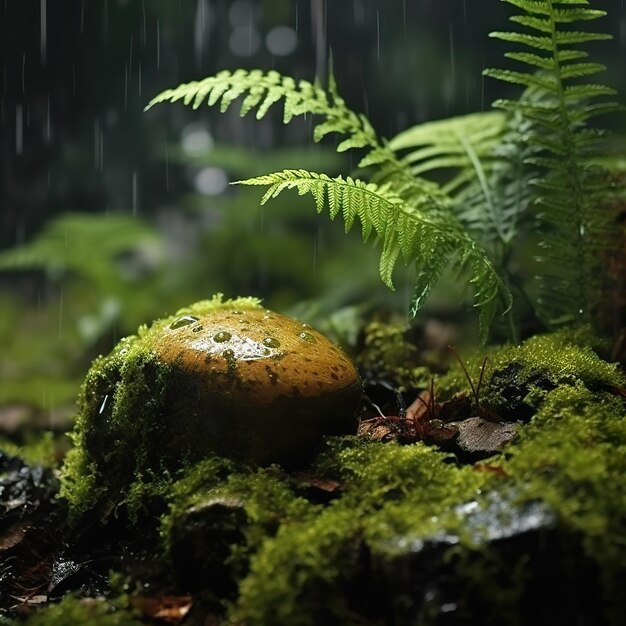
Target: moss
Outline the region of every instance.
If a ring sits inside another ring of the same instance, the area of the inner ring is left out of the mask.
[[[479,379],[482,361],[487,357],[480,403],[495,410],[504,412],[515,418],[516,409],[521,411],[519,418],[524,418],[529,409],[536,409],[544,400],[547,392],[560,385],[573,385],[581,383],[591,390],[600,390],[612,386],[624,386],[626,378],[616,364],[608,363],[600,358],[593,348],[599,346],[599,341],[587,327],[533,337],[521,345],[495,348],[469,359],[466,365],[475,387]],[[469,392],[470,385],[461,367],[457,364],[448,374],[439,379],[436,386],[439,396],[446,398],[459,391]]]
[[[103,626],[138,626],[143,623],[130,612],[110,603],[103,599],[78,599],[72,596],[66,596],[58,604],[50,605],[36,612],[25,622],[25,626],[66,626],[70,624],[74,626],[86,625]]]
[[[349,438],[334,441],[330,450],[321,461],[319,470],[342,480],[343,494],[324,508],[292,506],[275,534],[265,538],[251,557],[249,573],[240,582],[238,602],[232,607],[232,618],[251,624],[273,624],[306,625],[316,623],[354,623],[360,610],[367,614],[361,603],[371,602],[366,590],[349,592],[365,564],[363,558],[366,551],[384,559],[393,557],[408,537],[428,535],[449,514],[451,505],[472,497],[486,476],[446,463],[446,456],[420,444],[403,447],[391,444],[365,443]]]
[[[407,336],[414,330],[403,321],[382,321],[376,320],[369,323],[364,330],[364,343],[363,348],[358,358],[358,363],[367,378],[377,381],[384,380],[393,380],[399,391],[422,387],[426,387],[430,378],[430,373],[427,367],[416,364],[420,362],[420,356],[418,348],[412,341],[407,341]]]
[[[56,465],[57,461],[57,445],[53,433],[49,432],[45,432],[38,436],[27,436],[23,444],[17,444],[0,436],[0,451],[12,456],[19,457],[29,464],[34,465],[40,465],[46,467],[52,467]]]
[[[626,565],[626,496],[624,490],[624,477],[626,473],[626,403],[623,398],[604,392],[592,392],[579,383],[573,386],[561,386],[550,392],[531,424],[522,431],[520,442],[510,450],[510,458],[502,461],[502,467],[519,490],[519,499],[528,500],[541,499],[558,515],[560,524],[570,532],[580,536],[585,553],[598,563],[603,578],[607,605],[612,606],[621,598],[621,591],[612,587],[623,573]]]
[[[144,497],[158,496],[178,474],[214,453],[254,463],[300,462],[308,454],[312,457],[323,434],[355,431],[356,423],[353,414],[362,392],[357,371],[346,356],[320,334],[293,319],[263,311],[254,297],[223,301],[220,294],[212,299],[193,304],[121,341],[108,356],[96,359],[87,375],[80,396],[79,412],[72,436],[75,446],[63,471],[61,496],[67,498],[75,518],[95,507],[125,507],[133,522]]]
[[[623,398],[601,389],[624,384],[624,377],[616,366],[603,362],[586,344],[581,332],[533,338],[521,347],[500,349],[491,356],[490,374],[515,365],[518,382],[540,390],[535,399],[538,412],[506,456],[489,460],[489,473],[470,466],[459,467],[445,455],[420,444],[408,446],[358,442],[351,438],[333,440],[330,450],[318,461],[318,472],[342,482],[342,495],[312,514],[284,518],[276,533],[258,541],[258,549],[251,554],[249,571],[241,580],[238,599],[231,609],[232,617],[253,624],[357,623],[359,613],[372,615],[356,602],[352,585],[363,576],[364,558],[392,564],[414,546],[443,535],[459,540],[439,557],[450,563],[474,600],[479,595],[492,622],[515,624],[531,581],[526,554],[503,558],[484,540],[488,531],[479,525],[469,528],[461,504],[475,501],[478,510],[488,507],[493,494],[505,494],[503,515],[514,515],[516,508],[542,502],[548,514],[555,514],[562,542],[582,546],[587,558],[603,572],[607,606],[620,594],[612,587],[626,561],[626,552],[620,538],[624,536],[626,501],[622,493],[626,462],[626,409]],[[362,595],[368,595],[367,583],[362,582]]]
[[[212,298],[177,311],[175,315],[155,322],[150,329],[145,325],[139,328],[137,335],[124,338],[109,355],[95,360],[83,383],[79,400],[79,411],[72,437],[74,447],[69,453],[63,468],[60,496],[68,500],[73,517],[77,518],[106,499],[114,505],[125,504],[133,517],[141,503],[142,495],[160,493],[171,480],[171,473],[206,455],[202,442],[206,439],[198,417],[190,408],[194,401],[194,393],[178,370],[159,361],[145,343],[149,330],[158,331],[179,317],[226,309],[259,309],[259,301],[254,298],[223,299],[220,293]],[[189,415],[188,424],[174,423],[163,416],[165,407],[172,397],[176,397],[180,415]],[[198,435],[192,439],[185,434],[194,430]]]
[[[519,510],[541,504],[558,541],[579,551],[601,572],[607,608],[617,617],[623,608],[619,583],[626,561],[626,498],[623,493],[623,478],[626,472],[626,401],[611,390],[626,383],[618,368],[599,359],[583,331],[534,338],[521,345],[491,351],[483,398],[498,409],[506,408],[514,418],[524,406],[532,408],[532,419],[520,429],[519,439],[501,455],[475,466],[456,464],[454,457],[420,443],[404,446],[359,440],[355,437],[331,438],[315,466],[315,477],[341,486],[322,504],[297,479],[277,467],[261,469],[214,456],[181,465],[179,471],[169,472],[141,451],[160,433],[146,434],[130,427],[131,439],[123,450],[129,456],[133,445],[142,467],[111,464],[106,447],[101,458],[84,456],[80,447],[71,453],[65,481],[79,503],[87,501],[100,486],[98,472],[107,467],[132,474],[131,486],[125,490],[127,502],[136,508],[156,491],[168,501],[169,511],[160,522],[165,549],[171,558],[190,515],[213,503],[223,504],[227,515],[215,517],[208,540],[206,576],[223,576],[233,582],[233,591],[222,592],[219,598],[229,621],[251,625],[308,626],[317,623],[338,624],[373,623],[390,608],[379,606],[379,595],[391,594],[393,602],[414,601],[415,588],[378,591],[380,569],[398,574],[425,544],[441,546],[426,571],[445,572],[459,583],[454,602],[475,607],[479,603],[485,624],[517,624],[532,577],[528,556],[519,546],[504,555],[490,538],[490,523],[506,524]],[[107,372],[111,359],[103,361],[90,376],[100,399],[115,372],[124,377],[124,366]],[[439,382],[447,394],[468,388],[460,369]],[[436,602],[419,613],[420,624],[437,623],[440,606]],[[114,427],[99,433],[111,445],[117,440]],[[477,373],[482,359],[482,354],[470,362],[470,370]],[[76,435],[80,444],[91,434],[85,428]],[[213,584],[208,580],[195,581],[204,591]],[[126,359],[133,358],[133,340],[129,342]],[[492,515],[493,501],[501,504]],[[110,425],[119,418],[112,411]],[[473,518],[471,511],[486,512]]]

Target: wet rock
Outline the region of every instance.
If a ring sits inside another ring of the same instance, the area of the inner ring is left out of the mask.
[[[236,589],[235,578],[228,565],[229,557],[234,546],[245,543],[243,529],[247,521],[244,503],[237,497],[225,497],[213,497],[191,508],[176,519],[170,535],[170,553],[173,566],[179,581],[186,589],[195,590],[206,588],[217,590],[222,596],[234,593]]]
[[[478,623],[492,625],[514,623],[552,626],[557,623],[605,624],[598,611],[602,598],[597,567],[585,553],[579,537],[568,535],[559,525],[556,517],[545,504],[531,501],[516,505],[514,493],[496,491],[483,498],[459,506],[456,511],[460,519],[457,529],[443,527],[440,532],[428,537],[396,536],[388,558],[378,554],[372,558],[373,575],[380,589],[389,590],[381,598],[383,612],[394,626],[411,626],[430,622],[442,626],[468,626]]]
[[[296,320],[261,308],[247,309],[242,307],[180,316],[167,326],[146,337],[160,362],[170,365],[183,372],[198,402],[197,410],[204,412],[213,429],[217,452],[257,462],[292,460],[307,449],[315,446],[321,435],[352,432],[355,428],[354,412],[360,396],[360,381],[355,367],[340,349],[311,327]]]
[[[344,352],[307,324],[262,308],[256,299],[244,298],[224,302],[219,295],[212,300],[200,302],[138,331],[138,335],[122,339],[109,356],[96,359],[86,378],[73,438],[77,446],[71,451],[65,467],[62,493],[75,509],[90,509],[103,494],[114,502],[123,500],[134,480],[166,476],[215,454],[247,463],[266,464],[303,465],[316,454],[326,435],[349,433],[356,431],[356,409],[362,394],[359,373]]]

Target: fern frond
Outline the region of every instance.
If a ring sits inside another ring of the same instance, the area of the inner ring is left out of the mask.
[[[378,148],[380,142],[366,117],[356,113],[347,107],[345,101],[340,97],[332,80],[328,92],[318,84],[303,80],[296,81],[275,71],[247,70],[240,69],[233,72],[226,70],[202,80],[179,85],[175,88],[164,91],[151,100],[145,111],[159,103],[180,101],[197,109],[203,104],[210,106],[219,106],[221,112],[226,112],[236,100],[242,98],[240,113],[242,117],[256,109],[256,119],[262,119],[275,104],[283,101],[283,121],[288,124],[294,117],[310,114],[322,117],[323,121],[315,126],[313,136],[317,143],[331,132],[348,137],[338,145],[338,150],[343,151],[356,148]]]
[[[144,244],[158,242],[158,236],[153,229],[135,218],[123,215],[93,215],[68,213],[61,215],[50,221],[36,237],[28,243],[0,253],[0,271],[29,270],[43,270],[55,278],[69,272],[95,282],[100,287],[116,283],[120,274],[116,264],[120,255],[136,249]]]
[[[471,272],[471,281],[475,288],[475,304],[479,309],[481,339],[485,340],[489,326],[499,307],[510,305],[510,296],[483,248],[472,239],[445,206],[438,205],[426,211],[409,205],[388,185],[379,185],[341,176],[332,178],[327,175],[303,170],[286,170],[242,181],[237,184],[267,186],[262,202],[266,202],[288,189],[296,189],[300,195],[311,194],[315,200],[317,211],[327,206],[332,219],[341,213],[347,232],[356,220],[360,222],[364,241],[373,230],[383,243],[379,267],[381,280],[393,290],[392,273],[400,256],[405,263],[414,262],[417,269],[417,280],[410,314],[415,315],[445,267],[452,263]],[[441,201],[433,198],[432,203],[437,204]]]
[[[491,112],[477,113],[421,124],[401,132],[390,141],[389,146],[395,152],[408,151],[403,158],[403,163],[409,164],[412,175],[419,176],[436,172],[440,175],[442,169],[448,173],[444,186],[446,190],[451,191],[463,186],[467,170],[474,172],[474,157],[480,159],[484,167],[488,169],[492,152],[499,140],[505,126],[506,116],[496,110]]]
[[[590,321],[598,295],[594,286],[604,248],[612,244],[606,230],[611,218],[604,211],[602,172],[589,165],[598,152],[598,133],[585,128],[590,119],[618,110],[617,103],[603,99],[615,95],[615,90],[602,84],[581,83],[579,79],[594,75],[606,69],[600,63],[583,61],[589,54],[577,46],[611,38],[608,34],[576,29],[577,22],[589,22],[604,16],[605,11],[589,8],[587,0],[502,0],[522,10],[522,14],[511,17],[512,21],[533,32],[495,32],[492,37],[531,48],[531,52],[507,52],[506,57],[521,64],[521,70],[486,70],[484,75],[532,88],[537,97],[518,101],[499,100],[493,105],[518,114],[528,121],[527,144],[535,149],[525,160],[526,164],[539,168],[533,184],[541,237],[539,259],[543,268],[539,278],[539,309],[545,319],[557,323],[568,321]]]

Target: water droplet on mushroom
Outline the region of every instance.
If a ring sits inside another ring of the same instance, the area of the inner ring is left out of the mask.
[[[222,355],[225,359],[230,360],[234,359],[235,354],[233,350],[229,349],[222,351]]]
[[[192,324],[198,321],[199,318],[190,315],[186,315],[176,319],[170,326],[171,329],[178,329]]]
[[[299,338],[304,341],[308,343],[315,343],[316,341],[315,337],[311,334],[307,332],[303,332],[299,334]]]
[[[218,343],[222,343],[230,340],[232,336],[229,332],[225,331],[221,331],[219,332],[213,336],[213,340]]]
[[[267,337],[263,340],[263,344],[271,348],[279,348],[281,344],[280,343],[277,339],[271,337]]]

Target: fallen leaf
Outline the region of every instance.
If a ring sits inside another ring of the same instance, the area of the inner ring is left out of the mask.
[[[130,605],[147,617],[156,619],[160,619],[167,622],[174,623],[182,621],[191,608],[193,602],[191,596],[159,596],[155,597],[139,596],[135,596],[130,599]]]

